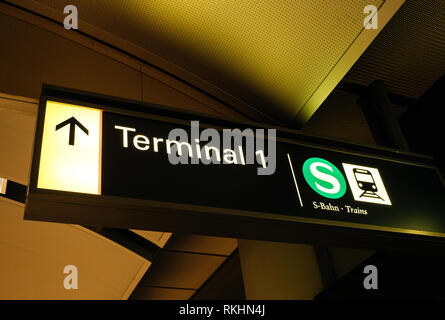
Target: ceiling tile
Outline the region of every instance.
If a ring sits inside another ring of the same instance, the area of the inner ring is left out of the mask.
[[[142,287],[140,286],[135,289],[130,299],[135,300],[187,300],[194,294],[195,290],[176,289],[170,288],[148,287]]]
[[[162,251],[161,250],[156,257],[153,265],[141,281],[140,286],[154,286],[178,288],[198,289],[219,266],[225,259],[225,257],[197,254]]]
[[[174,234],[167,244],[165,248],[170,250],[174,250],[191,252],[212,254],[219,255],[229,255],[238,247],[237,239],[216,237],[203,236],[197,235],[192,235]]]
[[[24,208],[0,199],[0,281],[1,285],[0,299],[126,299],[130,294],[150,265],[150,262],[109,240],[93,232],[78,226],[65,224],[41,222],[23,220]],[[63,272],[66,265],[73,265],[77,267],[78,273],[78,290],[65,290],[63,283],[66,276]]]
[[[384,80],[386,87],[390,92],[417,99],[445,73],[445,4],[443,0],[407,0],[369,47],[347,74],[343,80],[347,81],[367,85],[377,79]]]
[[[225,90],[234,96],[251,104],[264,112],[283,119],[295,117],[342,58],[357,38],[363,34],[364,8],[368,5],[374,5],[379,8],[384,6],[384,0],[364,0],[330,1],[319,0],[303,1],[271,1],[239,0],[215,1],[198,0],[146,1],[99,0],[95,1],[73,0],[69,3],[77,6],[80,20],[106,31],[166,59],[191,72],[208,82]],[[55,0],[36,0],[40,4],[62,13],[65,3]],[[363,52],[359,50],[352,58],[356,58]],[[26,6],[26,1],[15,1]],[[78,28],[83,29],[80,21]],[[366,41],[372,41],[373,35]]]

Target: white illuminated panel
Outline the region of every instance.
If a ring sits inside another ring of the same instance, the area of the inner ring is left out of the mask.
[[[5,194],[6,192],[7,179],[3,178],[0,178],[0,194]]]
[[[101,156],[102,114],[101,110],[56,102],[48,101],[46,107],[39,169],[37,185],[38,188],[100,195],[101,191]]]
[[[358,201],[374,203],[386,205],[391,205],[390,199],[385,187],[378,169],[369,167],[343,163],[343,167],[345,171],[349,185],[351,189],[354,199]]]

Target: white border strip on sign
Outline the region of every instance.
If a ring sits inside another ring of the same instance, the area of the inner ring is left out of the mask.
[[[294,172],[293,168],[289,154],[287,154],[287,155],[289,162],[290,167],[292,172],[292,174],[295,184],[299,199],[301,207],[303,207],[303,205],[301,197],[299,190],[299,189]]]
[[[7,179],[5,178],[0,178],[0,194],[3,194],[3,196],[6,192]]]

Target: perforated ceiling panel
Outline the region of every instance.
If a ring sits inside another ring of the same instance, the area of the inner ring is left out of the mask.
[[[407,0],[404,4],[374,41],[351,69],[344,80],[366,85],[374,80],[383,79],[389,91],[413,98],[418,98],[445,73],[445,0]]]
[[[381,7],[383,0],[338,0],[284,1],[227,0],[223,1],[191,0],[148,1],[144,0],[127,1],[117,0],[72,0],[68,3],[78,6],[80,19],[154,52],[163,57],[198,75],[209,82],[224,88],[232,86],[231,94],[246,100],[252,95],[256,96],[257,107],[269,113],[279,113],[281,118],[294,118],[297,112],[308,100],[358,36],[363,29],[364,7],[371,4]],[[65,2],[55,0],[39,0],[37,1],[62,12]]]

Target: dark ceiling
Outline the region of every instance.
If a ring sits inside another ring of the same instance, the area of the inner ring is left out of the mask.
[[[376,79],[384,80],[387,89],[392,93],[416,99],[420,98],[445,72],[445,0],[407,0],[342,80],[363,85],[368,85]]]

